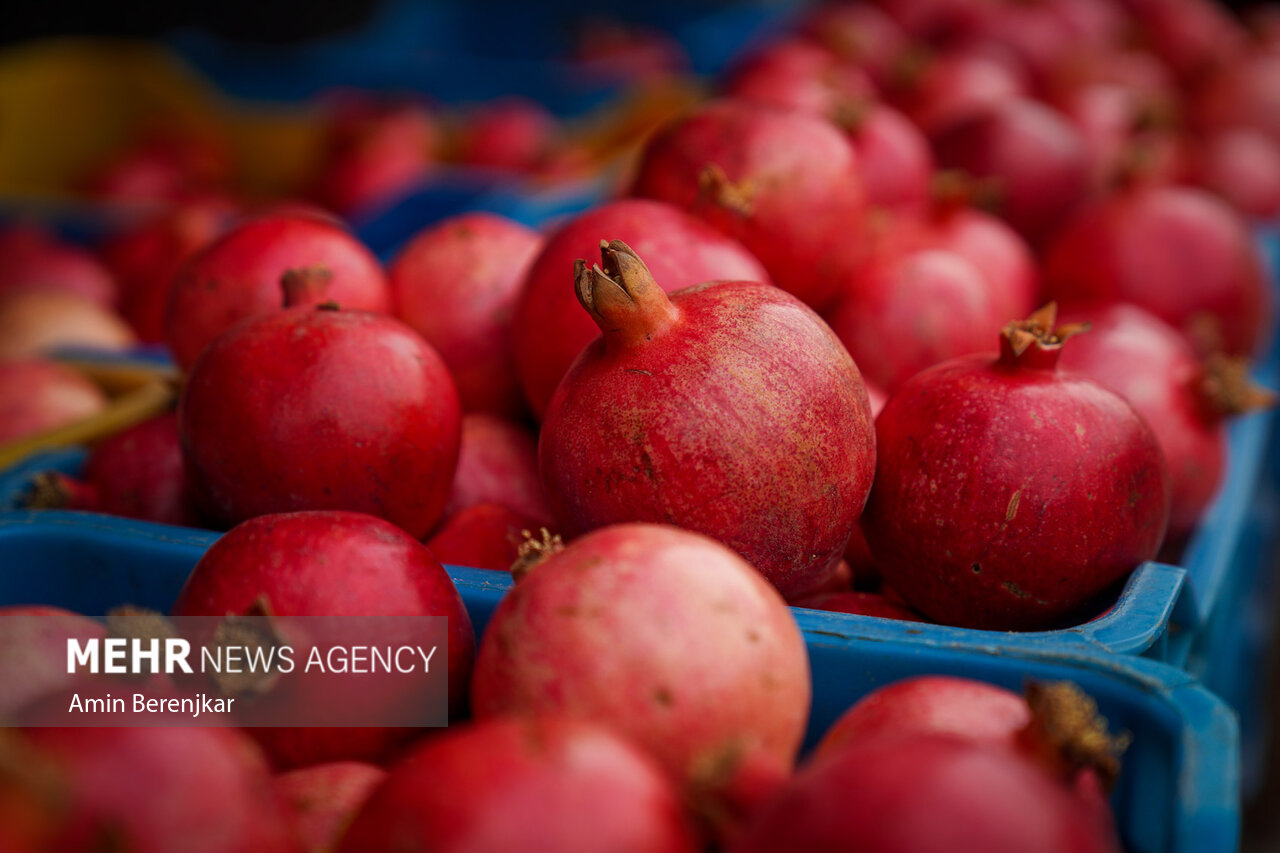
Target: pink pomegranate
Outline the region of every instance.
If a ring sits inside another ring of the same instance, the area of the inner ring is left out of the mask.
[[[868,492],[875,454],[869,405],[860,372],[828,327],[798,300],[770,286],[752,282],[710,282],[666,296],[641,260],[626,244],[616,241],[602,248],[602,266],[577,265],[578,300],[603,331],[561,382],[544,420],[539,449],[543,481],[558,519],[570,535],[629,520],[672,524],[710,536],[739,552],[788,597],[816,588],[837,563]]]
[[[179,269],[190,257],[213,241],[225,228],[228,210],[219,204],[189,204],[160,214],[109,238],[99,251],[103,260],[120,283],[120,312],[144,343],[157,343],[165,340],[165,321],[170,289]]]
[[[1257,130],[1246,128],[1235,128],[1201,139],[1191,167],[1193,182],[1225,199],[1242,214],[1261,220],[1272,220],[1280,215],[1280,143]]]
[[[536,437],[528,428],[520,424],[483,414],[466,414],[461,419],[461,441],[457,467],[445,512],[447,516],[479,503],[489,502],[499,504],[540,524],[550,524],[555,519],[539,476]]]
[[[97,385],[75,370],[56,362],[39,359],[0,361],[0,444],[20,439],[87,418],[103,411],[109,405],[106,396]]]
[[[313,765],[278,775],[272,780],[272,787],[278,799],[283,803],[286,815],[290,817],[304,853],[328,853],[336,849],[342,834],[373,791],[388,776],[383,769],[367,763],[347,761]]]
[[[467,115],[457,143],[456,159],[462,164],[519,171],[532,171],[552,149],[558,130],[556,119],[538,103],[522,97],[505,97],[476,106]]]
[[[1171,487],[1168,468],[1152,429],[1123,399],[1089,380],[1054,368],[1070,328],[1055,330],[1052,306],[1004,329],[999,358],[978,355],[952,359],[914,376],[892,397],[876,421],[878,448],[875,484],[863,517],[863,530],[882,577],[921,613],[944,624],[998,630],[1040,630],[1074,617],[1096,597],[1157,553],[1168,525]]]
[[[486,850],[631,851],[638,853],[692,853],[701,847],[682,810],[675,789],[651,758],[605,727],[565,717],[540,715],[531,717],[486,720],[450,731],[420,746],[397,764],[357,815],[338,848],[342,851],[427,850],[449,853]]]
[[[800,33],[827,48],[838,56],[864,68],[881,87],[891,78],[894,68],[908,47],[906,35],[898,24],[881,10],[871,4],[843,2],[825,2],[803,12],[798,27]]]
[[[379,103],[362,94],[343,93],[334,102],[334,114],[328,129],[327,149],[321,173],[310,194],[328,208],[345,215],[365,210],[396,196],[424,178],[431,171],[439,141],[437,122],[425,106],[417,103]]]
[[[263,609],[275,618],[340,616],[361,617],[444,617],[448,623],[447,667],[450,710],[455,715],[463,708],[474,649],[471,621],[448,574],[426,547],[384,520],[354,512],[301,512],[258,517],[236,527],[212,545],[189,577],[171,611],[176,616],[221,616]],[[363,728],[259,728],[252,731],[279,767],[294,767],[334,760],[377,760],[417,731],[372,726]],[[367,695],[352,699],[372,715],[380,703],[403,702],[418,696],[403,678],[386,680],[375,675],[365,679]],[[299,703],[333,702],[322,675],[299,668],[290,683],[279,682],[288,699]],[[386,636],[365,638],[368,643],[422,643],[425,633],[414,636],[401,622],[388,627]]]
[[[298,212],[263,216],[243,222],[190,259],[180,269],[172,285],[167,309],[166,340],[178,364],[189,370],[203,349],[237,321],[281,309],[281,280],[290,270],[298,284],[294,304],[316,304],[332,300],[347,309],[386,312],[391,306],[386,280],[376,258],[354,237],[335,221]]]
[[[1272,396],[1248,385],[1244,366],[1217,359],[1206,366],[1187,341],[1173,328],[1141,308],[1119,302],[1110,306],[1064,313],[1064,320],[1089,323],[1091,331],[1063,351],[1059,366],[1084,375],[1124,397],[1147,421],[1159,442],[1170,469],[1172,494],[1168,540],[1176,546],[1186,542],[1219,487],[1226,459],[1225,419],[1274,402]]]
[[[1082,796],[1021,755],[951,735],[921,734],[859,741],[802,770],[750,823],[739,842],[730,848],[733,853],[785,850],[801,853],[1019,853],[1120,853],[1121,847],[1112,823],[1094,799]]]
[[[509,572],[519,556],[519,548],[525,540],[525,532],[532,534],[546,526],[537,520],[519,513],[502,504],[490,502],[483,502],[470,505],[452,514],[447,514],[445,520],[426,543],[434,555],[445,564]]]
[[[0,228],[0,257],[4,257],[4,264],[0,266],[0,292],[13,288],[45,288],[71,292],[106,307],[115,306],[119,296],[116,279],[86,250],[64,242],[39,226],[18,224]]]
[[[890,93],[896,104],[927,134],[938,134],[952,124],[1010,100],[1027,95],[1031,89],[1023,70],[1015,64],[982,51],[957,49],[929,58],[921,68],[910,69]]]
[[[727,235],[740,240],[760,260],[775,283],[819,311],[836,297],[847,251],[865,207],[865,193],[856,152],[836,127],[818,118],[742,101],[713,102],[658,132],[646,146],[632,190],[635,195],[664,200],[685,208]]]
[[[70,637],[84,641],[105,636],[105,627],[97,621],[61,608],[36,605],[0,606],[0,682],[5,685],[0,697],[0,719],[6,719],[35,700],[54,691],[71,685],[77,676],[67,673],[67,642]]]
[[[1239,21],[1225,8],[1209,0],[1128,0],[1135,18],[1141,22],[1142,32],[1153,51],[1182,77],[1191,80],[1203,72],[1219,67],[1237,57],[1246,46],[1247,37]]]
[[[1067,308],[1096,302],[1125,301],[1141,306],[1185,333],[1203,354],[1219,350],[1244,356],[1256,352],[1268,323],[1271,308],[1263,261],[1245,222],[1223,202],[1203,191],[1190,188],[1135,184],[1083,208],[1063,228],[1048,249],[1044,269],[1045,293]]]
[[[810,679],[804,641],[782,598],[745,561],[721,545],[696,534],[661,525],[617,525],[587,534],[528,570],[499,604],[480,645],[472,686],[472,708],[479,720],[507,714],[562,713],[608,725],[652,754],[681,785],[685,797],[706,814],[720,813],[724,825],[755,807],[790,770],[802,739],[808,714]]]
[[[797,111],[843,123],[875,96],[875,88],[864,71],[821,47],[796,37],[771,42],[747,57],[733,68],[725,85],[725,93],[730,97]]]
[[[945,250],[927,249],[875,257],[851,278],[842,299],[826,319],[866,377],[891,395],[919,371],[950,358],[985,351],[1008,317],[993,297],[985,277],[963,257]]]
[[[888,600],[876,593],[856,591],[825,593],[798,599],[791,606],[811,609],[917,622],[922,620],[919,614],[909,608]]]
[[[438,522],[447,500],[458,457],[460,414],[456,390],[441,359],[421,337],[393,318],[360,312],[335,310],[322,305],[297,307],[260,316],[239,324],[214,341],[193,367],[180,400],[179,427],[187,473],[220,519],[233,523],[268,513],[316,509],[352,509],[386,518],[419,538]]]
[[[648,259],[656,280],[668,292],[713,279],[770,281],[762,265],[740,244],[672,205],[650,200],[624,199],[602,204],[568,221],[551,235],[529,269],[516,304],[512,325],[512,343],[521,384],[534,415],[541,420],[556,386],[580,352],[600,334],[596,324],[577,306],[571,287],[566,285],[576,259],[594,256],[602,239],[622,239]]]
[[[196,853],[237,853],[250,850],[268,853],[298,850],[271,790],[268,768],[253,744],[235,730],[222,728],[43,727],[6,735],[10,743],[21,737],[21,749],[32,751],[31,761],[24,761],[25,776],[11,776],[0,787],[46,784],[52,787],[30,791],[58,816],[51,835],[33,849],[68,851],[116,849],[153,853],[181,850]]]
[[[508,417],[520,417],[525,409],[511,343],[512,316],[526,272],[543,243],[538,233],[502,216],[480,212],[450,217],[418,233],[398,255],[388,270],[394,314],[421,334],[439,352],[454,379],[465,411],[480,411]]]
[[[933,137],[939,165],[997,183],[1000,214],[1029,241],[1037,243],[1049,236],[1069,212],[1086,199],[1089,183],[1089,160],[1080,134],[1058,112],[1029,99],[1013,98],[952,123]]]

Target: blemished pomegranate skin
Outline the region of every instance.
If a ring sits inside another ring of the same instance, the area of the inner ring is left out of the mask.
[[[1010,324],[1002,335],[1001,355],[980,354],[947,361],[914,376],[892,397],[876,421],[878,446],[876,480],[863,517],[863,530],[881,576],[915,608],[943,624],[998,630],[1037,630],[1079,614],[1079,610],[1158,551],[1168,526],[1171,495],[1170,473],[1153,431],[1125,400],[1090,380],[1055,368],[1067,332],[1054,332],[1052,311],[1040,311],[1025,322]]]
[[[192,369],[180,400],[179,427],[187,472],[221,521],[233,524],[262,514],[321,509],[361,511],[385,518],[418,538],[428,533],[441,518],[457,463],[461,416],[457,393],[443,361],[417,333],[389,316],[305,306],[254,317],[217,338]]]
[[[810,309],[777,288],[752,282],[713,282],[665,295],[636,253],[617,241],[602,248],[604,268],[579,264],[578,289],[583,305],[605,333],[584,352],[557,389],[541,431],[539,454],[543,483],[565,534],[573,535],[615,523],[638,521],[672,524],[712,537],[738,552],[789,598],[814,589],[835,569],[866,498],[876,454],[867,391],[856,366],[832,332]]]

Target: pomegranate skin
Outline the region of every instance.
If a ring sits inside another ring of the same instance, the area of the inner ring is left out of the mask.
[[[850,138],[859,157],[868,204],[897,211],[922,212],[928,205],[930,183],[934,169],[934,159],[928,141],[917,127],[903,114],[890,106],[879,104],[869,108],[863,116],[850,126]]]
[[[524,425],[483,414],[473,413],[462,416],[460,449],[457,467],[445,512],[447,517],[473,505],[486,502],[500,504],[540,524],[552,525],[554,517],[539,475],[536,437]]]
[[[183,464],[176,413],[168,413],[143,422],[111,437],[95,448],[86,462],[84,477],[94,488],[97,498],[97,510],[115,515],[175,525],[200,526],[201,520],[195,507]]]
[[[1221,482],[1226,456],[1225,414],[1215,412],[1201,392],[1205,369],[1191,346],[1175,329],[1139,307],[1121,303],[1102,308],[1063,313],[1064,320],[1090,323],[1090,332],[1064,349],[1059,366],[1084,375],[1124,397],[1147,421],[1158,440],[1170,469],[1172,494],[1168,539],[1174,543],[1184,542],[1196,526]]]
[[[1200,190],[1185,187],[1133,186],[1084,208],[1065,225],[1046,252],[1043,283],[1046,295],[1067,309],[1092,303],[1126,301],[1144,308],[1186,334],[1202,355],[1221,350],[1237,355],[1252,355],[1261,343],[1272,309],[1262,258],[1243,220],[1223,202]]]
[[[1051,235],[1063,218],[1085,199],[1089,188],[1089,159],[1080,133],[1054,110],[1028,99],[1015,97],[953,123],[934,137],[935,153],[941,166],[965,171],[976,178],[998,181],[1001,216],[1034,245]]]
[[[953,252],[925,249],[875,259],[855,274],[841,302],[828,316],[828,322],[866,377],[891,395],[917,372],[947,359],[986,350],[1008,317],[990,294],[988,282],[972,264]]]
[[[106,636],[105,626],[85,616],[60,608],[37,605],[0,606],[0,683],[5,684],[0,696],[0,719],[6,719],[32,702],[54,691],[71,686],[78,676],[66,672],[67,639],[74,636],[82,641]]]
[[[396,316],[420,333],[440,354],[454,378],[464,411],[480,411],[511,418],[522,417],[525,409],[512,349],[511,326],[515,303],[529,265],[541,247],[542,239],[536,232],[504,217],[482,212],[462,214],[439,223],[417,234],[390,265],[388,275]]]
[[[0,293],[13,288],[45,288],[77,294],[107,308],[113,308],[119,297],[116,279],[93,255],[81,248],[65,243],[38,226],[16,225],[0,229],[0,256],[5,260],[0,269]]]
[[[726,94],[730,97],[802,112],[840,122],[865,101],[874,97],[876,89],[866,74],[858,67],[842,60],[824,48],[796,38],[775,41],[749,56],[732,70],[725,87]]]
[[[481,643],[472,684],[472,708],[479,720],[503,714],[563,713],[605,724],[647,750],[689,793],[731,797],[742,776],[780,780],[790,771],[805,730],[811,689],[805,642],[782,598],[739,556],[705,537],[666,526],[628,523],[589,533],[532,568],[500,602]]]
[[[955,253],[971,263],[986,279],[988,292],[1004,320],[1027,316],[1034,309],[1039,286],[1039,274],[1031,248],[1019,234],[998,218],[971,207],[937,203],[927,218],[926,244]]]
[[[389,290],[379,262],[361,243],[334,220],[298,212],[264,216],[241,223],[188,260],[178,271],[170,290],[166,316],[166,340],[179,366],[189,370],[205,347],[239,320],[280,310],[284,303],[281,286],[282,275],[292,269],[323,270],[326,280],[321,292],[302,296],[296,305],[334,301],[345,309],[386,313],[390,308]]]
[[[556,390],[540,435],[539,457],[544,485],[563,530],[570,535],[617,523],[635,521],[673,524],[712,537],[740,553],[789,598],[817,588],[839,561],[870,487],[876,453],[869,402],[859,370],[830,329],[802,303],[775,288],[750,282],[710,282],[667,296],[648,279],[649,290],[635,297],[648,305],[651,330],[634,316],[599,319],[611,331],[590,346]],[[622,254],[607,250],[611,270]]]
[[[439,560],[446,564],[509,572],[518,555],[518,549],[524,539],[523,532],[535,533],[541,526],[537,520],[522,515],[499,503],[484,502],[470,505],[454,514],[447,515],[445,521],[426,543]]]
[[[448,619],[448,689],[451,717],[462,712],[475,649],[474,631],[462,600],[442,565],[426,547],[384,520],[354,512],[298,512],[259,517],[237,526],[211,546],[190,575],[171,611],[174,616],[218,616],[247,613],[263,596],[275,617],[302,616],[434,616]],[[250,730],[278,767],[289,768],[336,760],[379,760],[400,743],[422,731],[369,726],[361,728],[261,728]],[[297,701],[307,701],[312,681],[295,683]],[[314,687],[312,701],[324,699],[324,687]],[[389,689],[371,681],[369,690]]]
[[[599,329],[579,307],[568,283],[576,259],[597,255],[601,239],[621,239],[646,258],[658,284],[668,292],[714,279],[770,281],[759,261],[745,247],[671,204],[645,199],[621,199],[596,207],[570,220],[549,237],[528,272],[515,308],[512,337],[517,369],[527,402],[536,417],[541,420],[554,391],[576,357],[600,334]]]
[[[863,517],[863,530],[881,576],[921,613],[943,624],[995,630],[1033,630],[1053,627],[1158,552],[1168,523],[1171,487],[1168,469],[1152,430],[1122,398],[1085,378],[1033,365],[1050,363],[1057,350],[1039,351],[1034,344],[1026,362],[980,355],[952,359],[914,376],[892,397],[876,421],[878,446],[876,480]]]
[[[870,739],[921,734],[939,734],[952,735],[983,743],[1017,749],[1017,736],[1032,720],[1031,710],[1023,697],[1009,690],[977,680],[947,676],[922,676],[897,681],[876,690],[861,699],[841,716],[827,731],[816,749],[816,756],[829,756],[851,744]]]
[[[305,853],[328,853],[335,850],[343,832],[375,788],[386,778],[386,771],[371,764],[349,761],[320,764],[277,775],[271,783],[275,793],[283,804]]]
[[[875,593],[854,591],[828,593],[802,598],[792,603],[792,606],[819,610],[917,622],[922,620],[919,615],[910,609],[887,599]]]
[[[344,215],[366,210],[395,197],[420,181],[431,171],[440,133],[435,119],[424,106],[414,103],[380,103],[354,93],[344,93],[337,100],[328,133],[326,162],[311,194],[323,205]]]
[[[934,59],[912,80],[893,94],[895,103],[928,135],[937,134],[953,124],[1008,100],[1026,95],[1030,87],[1021,69],[1009,62],[975,50],[952,50]]]
[[[224,728],[44,727],[24,730],[23,737],[56,768],[65,786],[66,809],[58,822],[56,835],[41,850],[80,851],[120,849],[145,853],[168,853],[177,849],[194,853],[238,853],[249,850],[270,853],[298,850],[270,788],[270,778],[261,755],[240,732]]]
[[[549,154],[555,141],[557,127],[556,118],[537,102],[521,97],[505,97],[480,105],[467,116],[458,141],[457,160],[462,163],[473,166],[519,171],[531,171]]]
[[[865,193],[855,148],[835,126],[820,118],[744,101],[714,101],[657,133],[646,146],[631,192],[635,195],[668,201],[692,212],[723,233],[739,240],[761,261],[774,283],[819,311],[828,306],[837,294],[849,244],[865,211]]]
[[[398,763],[353,821],[338,850],[351,853],[374,851],[458,851],[553,850],[565,853],[609,851],[636,853],[692,853],[699,849],[696,836],[682,813],[674,788],[649,757],[605,728],[558,716],[487,720],[451,730],[419,747]]]
[[[193,367],[180,400],[179,423],[184,459],[190,477],[222,519],[232,523],[269,513],[317,509],[355,510],[386,518],[416,537],[423,537],[439,519],[447,499],[458,456],[460,417],[457,395],[444,363],[416,333],[391,317],[302,306],[250,319],[218,338]]]
[[[1193,181],[1226,200],[1244,215],[1265,220],[1275,219],[1280,213],[1280,144],[1256,129],[1232,128],[1212,135],[1202,140],[1196,152],[1191,169]]]
[[[875,739],[853,743],[802,771],[750,824],[731,853],[750,853],[783,850],[807,853],[1024,853],[1121,853],[1115,832],[1088,802],[1021,755],[952,736],[934,734]]]
[[[33,358],[0,362],[0,444],[19,439],[84,419],[99,413],[107,407],[108,401],[102,390],[86,377],[71,368],[56,362]]]

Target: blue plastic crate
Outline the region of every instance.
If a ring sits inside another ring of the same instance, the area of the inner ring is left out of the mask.
[[[1084,648],[1069,652],[1042,651],[1014,641],[990,644],[902,631],[882,620],[794,610],[806,640],[815,685],[806,747],[810,747],[844,710],[874,688],[910,676],[933,673],[972,677],[1019,690],[1027,679],[1074,681],[1093,696],[1114,729],[1128,731],[1133,738],[1113,801],[1122,835],[1131,853],[1196,853],[1235,850],[1239,831],[1237,734],[1234,716],[1220,701],[1175,668],[1140,658],[1109,656]],[[96,615],[125,602],[167,611],[191,569],[217,534],[144,523],[124,523],[101,518],[69,518],[62,512],[0,518],[0,604],[44,603]],[[449,567],[479,635],[512,579],[504,573]]]

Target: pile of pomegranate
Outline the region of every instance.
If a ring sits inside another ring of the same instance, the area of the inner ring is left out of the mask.
[[[628,144],[607,199],[539,228],[484,211],[427,222],[391,258],[378,259],[350,224],[451,167],[549,181],[599,168],[597,145],[536,103],[512,97],[446,113],[422,101],[346,91],[324,97],[313,172],[277,193],[237,188],[232,154],[213,140],[153,132],[86,174],[77,189],[100,201],[149,200],[145,210],[91,249],[27,223],[0,227],[0,444],[44,434],[107,411],[112,395],[55,356],[59,348],[164,345],[183,375],[176,409],[95,441],[82,471],[39,476],[27,503],[228,531],[197,566],[172,613],[223,617],[269,603],[276,615],[447,615],[451,625],[448,670],[454,731],[392,729],[32,730],[0,738],[0,815],[0,849],[625,850],[1119,851],[1106,796],[1121,751],[1087,698],[1065,685],[1033,685],[1025,699],[992,685],[941,676],[902,681],[864,698],[801,760],[812,683],[792,607],[990,631],[1053,631],[1097,618],[1144,561],[1179,561],[1225,476],[1225,421],[1275,402],[1248,374],[1273,341],[1275,299],[1253,226],[1280,218],[1280,45],[1273,15],[1250,26],[1206,0],[832,0],[800,9],[792,28],[750,48],[719,78],[710,97]],[[56,658],[56,632],[102,630],[71,613],[29,607],[0,610],[1,716],[66,685],[18,659],[19,644]],[[596,28],[574,60],[642,80],[683,67],[660,35]],[[479,636],[443,565],[510,573],[516,580]],[[134,797],[146,786],[173,801],[141,812]]]

